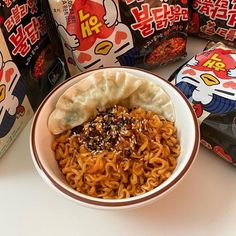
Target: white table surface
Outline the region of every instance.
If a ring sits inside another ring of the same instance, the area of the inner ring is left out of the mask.
[[[215,235],[230,236],[236,235],[236,168],[230,165],[206,149],[201,147],[195,162],[189,173],[177,187],[167,195],[159,200],[148,206],[127,211],[117,212],[96,210],[80,206],[51,189],[41,178],[37,172],[31,159],[29,148],[29,136],[31,121],[20,135],[0,161],[0,235],[5,236],[34,236],[61,235],[66,236],[75,235],[118,236],[159,235],[163,236],[168,235],[194,236]],[[201,51],[207,41],[191,38],[188,43],[188,57],[192,57],[197,52]],[[166,78],[184,61],[181,61],[154,71]]]

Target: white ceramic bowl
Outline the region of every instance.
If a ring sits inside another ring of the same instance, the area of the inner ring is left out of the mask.
[[[30,139],[30,145],[32,157],[37,170],[43,179],[52,187],[67,197],[83,205],[103,209],[117,209],[130,208],[145,205],[159,198],[164,195],[176,186],[189,170],[195,158],[199,148],[199,127],[193,110],[187,99],[184,96],[177,88],[165,80],[154,74],[139,69],[129,68],[122,68],[122,69],[139,77],[147,79],[159,84],[169,95],[171,97],[175,110],[176,120],[175,124],[177,128],[181,147],[181,153],[178,158],[177,167],[169,178],[159,186],[152,190],[142,195],[125,199],[109,199],[109,200],[92,197],[80,193],[71,188],[66,182],[59,169],[50,146],[53,140],[53,136],[49,131],[47,125],[49,114],[52,112],[59,97],[65,90],[77,82],[87,77],[91,73],[95,72],[91,71],[83,73],[68,80],[56,87],[44,100],[36,112],[32,123]],[[102,70],[116,70],[121,68],[113,68],[99,69],[95,71]]]

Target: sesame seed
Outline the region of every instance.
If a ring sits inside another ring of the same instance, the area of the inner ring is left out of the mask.
[[[100,152],[103,150],[116,151],[115,147],[119,145],[125,145],[124,148],[126,148],[127,144],[127,140],[130,144],[130,148],[134,149],[137,142],[136,139],[135,130],[142,132],[145,128],[146,121],[133,116],[129,113],[134,109],[127,109],[127,108],[116,105],[104,111],[97,109],[98,113],[95,119],[89,121],[84,124],[78,128],[73,128],[73,135],[78,135],[78,143],[83,145],[93,153]]]

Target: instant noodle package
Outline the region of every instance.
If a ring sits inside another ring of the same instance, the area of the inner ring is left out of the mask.
[[[175,84],[185,95],[193,105],[199,121],[201,134],[201,142],[204,146],[213,151],[226,160],[236,166],[236,80],[236,50],[228,47],[221,43],[217,43],[209,47],[203,52],[198,54],[189,61],[172,75],[170,79],[174,79]]]
[[[186,42],[187,36],[186,31],[188,20],[188,8],[187,1],[136,0],[79,0],[63,1],[49,0],[50,9],[62,42],[67,64],[71,75],[82,71],[101,67],[112,66],[134,66],[146,68],[152,68],[164,64],[182,57],[186,55]],[[52,40],[55,39],[55,32],[53,33]]]
[[[236,45],[236,1],[224,0],[189,0],[189,12],[190,20],[188,30],[190,34],[211,40],[224,42],[224,43],[235,47]]]
[[[52,49],[47,32],[46,19],[42,13],[40,1],[34,0],[10,1],[1,1],[0,16],[0,39],[1,43],[0,48],[0,134],[0,155],[1,157],[32,116],[40,103],[45,96],[54,86],[65,78],[65,74],[62,61],[56,57]]]

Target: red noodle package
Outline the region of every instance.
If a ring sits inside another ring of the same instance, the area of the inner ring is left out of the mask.
[[[25,0],[19,1],[4,0],[0,2],[0,43],[0,132],[0,157],[4,153],[18,134],[28,122],[42,100],[51,89],[58,83],[65,78],[65,74],[62,61],[55,56],[50,43],[46,27],[46,21],[41,9],[40,1],[34,0]]]
[[[189,9],[190,23],[188,29],[189,33],[204,38],[215,41],[220,41],[231,46],[236,46],[236,1],[224,0],[189,0]]]
[[[171,77],[170,80],[174,80],[175,84],[185,95],[192,103],[199,121],[201,133],[201,143],[208,148],[213,151],[226,160],[236,166],[236,78],[236,51],[228,47],[221,43],[217,43],[204,51],[204,52],[198,54],[175,72]]]
[[[56,23],[56,27],[62,41],[68,66],[72,75],[75,73],[88,69],[92,69],[100,67],[125,65],[128,66],[138,66],[146,68],[151,68],[177,59],[186,55],[186,30],[188,18],[187,0],[163,1],[159,0],[75,0],[65,1],[49,0],[51,12]]]

